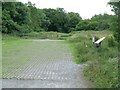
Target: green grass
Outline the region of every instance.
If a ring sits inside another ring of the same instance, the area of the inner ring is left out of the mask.
[[[84,72],[84,75],[98,88],[108,88],[117,87],[118,85],[118,56],[117,43],[113,40],[115,39],[108,37],[112,35],[112,33],[108,31],[83,31],[79,32],[75,32],[71,33],[72,36],[67,40],[70,42],[72,50],[75,60],[76,63],[79,64],[83,63],[87,63],[89,65],[85,68]],[[94,35],[100,38],[101,37],[105,36],[106,38],[102,43],[101,47],[100,48],[96,48],[92,43],[92,36],[94,36]],[[112,44],[113,43],[115,44]]]
[[[3,34],[2,49],[3,49],[2,52],[2,78],[6,78],[6,75],[10,74],[11,76],[11,72],[13,76],[14,72],[15,71],[26,64],[29,63],[30,60],[32,60],[36,59],[36,57],[40,59],[38,60],[43,60],[45,58],[50,58],[54,55],[55,56],[60,55],[58,56],[62,55],[62,57],[67,51],[66,47],[69,45],[69,44],[63,41],[61,42],[35,42],[31,41],[34,39],[22,39],[19,37],[4,35]],[[61,53],[60,49],[61,50],[65,52],[61,54]],[[55,50],[60,50],[56,53]]]
[[[33,32],[23,35],[19,35],[22,37],[20,38],[31,39],[53,39],[56,40],[54,39],[66,40],[67,37],[69,37],[69,34],[65,33],[51,32]]]
[[[20,65],[24,65],[27,61],[27,59],[25,53],[23,52],[27,46],[30,42],[29,40],[21,39],[17,37],[8,36],[4,35],[6,36],[3,36],[2,41],[2,74],[4,74],[14,71],[14,69],[19,67]]]

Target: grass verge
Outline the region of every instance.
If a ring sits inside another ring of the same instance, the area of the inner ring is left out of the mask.
[[[114,88],[118,87],[118,55],[117,44],[114,39],[111,32],[107,31],[95,32],[97,31],[80,31],[82,32],[78,32],[70,33],[73,35],[67,40],[70,42],[73,53],[75,60],[76,63],[79,64],[83,63],[87,63],[89,65],[85,68],[84,72],[84,74],[96,87],[97,88]],[[100,38],[104,36],[107,38],[102,42],[102,43],[101,47],[97,48],[93,45],[92,40],[92,36],[98,36],[96,37]]]

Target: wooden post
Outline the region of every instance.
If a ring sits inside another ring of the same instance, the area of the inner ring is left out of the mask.
[[[94,45],[95,40],[95,36],[93,36],[92,38],[92,42]]]

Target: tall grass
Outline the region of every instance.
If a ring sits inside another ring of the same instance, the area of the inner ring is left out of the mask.
[[[72,36],[67,40],[70,42],[73,53],[75,60],[76,63],[79,64],[83,63],[87,63],[89,65],[85,68],[84,72],[84,75],[98,88],[113,88],[118,87],[118,55],[117,44],[115,40],[114,40],[111,32],[107,31],[95,32],[97,31],[83,31],[81,32],[75,32],[71,34]],[[97,48],[93,45],[92,40],[91,41],[92,36],[96,36],[100,38],[101,37],[105,36],[106,38],[102,43],[101,47]]]
[[[65,33],[51,32],[53,31],[50,32],[33,32],[26,34],[22,35],[24,34],[18,36],[22,37],[20,38],[31,39],[59,39],[66,40],[66,38],[70,35],[66,33]]]

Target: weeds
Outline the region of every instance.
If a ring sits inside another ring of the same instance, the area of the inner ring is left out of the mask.
[[[98,88],[114,88],[118,87],[118,55],[117,44],[115,40],[114,39],[113,34],[112,36],[111,32],[103,31],[99,32],[91,31],[82,31],[75,33],[77,32],[72,33],[72,36],[67,40],[70,42],[74,57],[77,64],[83,63],[87,63],[89,65],[85,68],[84,73],[84,75]],[[102,43],[101,47],[97,48],[94,46],[91,40],[92,35],[93,36],[98,36],[96,37],[100,38],[105,36],[106,38]]]

